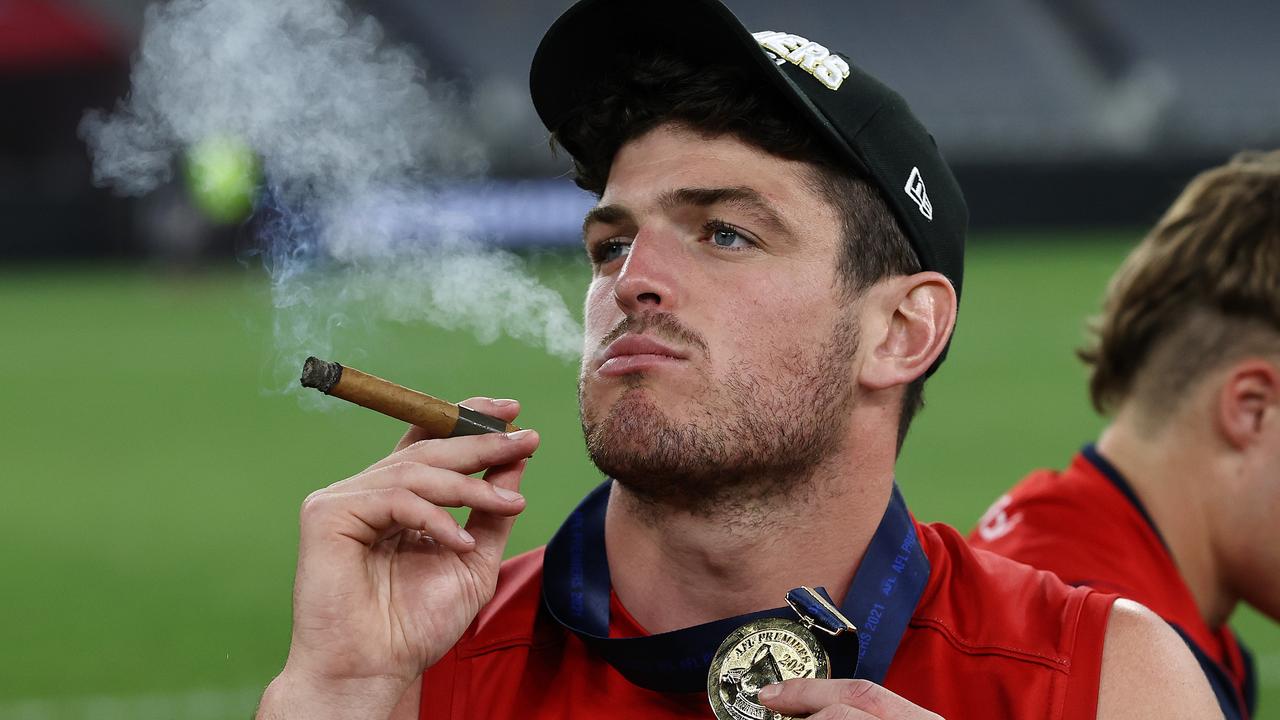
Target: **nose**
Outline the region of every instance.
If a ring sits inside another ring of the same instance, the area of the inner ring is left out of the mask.
[[[633,239],[627,256],[615,282],[614,289],[615,302],[628,315],[644,311],[673,311],[678,303],[676,279],[673,270],[676,264],[674,254],[677,250],[678,243],[668,242],[657,232],[648,232],[642,229]]]

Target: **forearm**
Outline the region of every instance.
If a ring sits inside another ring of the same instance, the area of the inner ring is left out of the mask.
[[[287,669],[272,681],[265,691],[255,716],[256,720],[387,720],[409,689],[400,678],[367,678],[356,680],[319,682],[313,679],[298,677]]]

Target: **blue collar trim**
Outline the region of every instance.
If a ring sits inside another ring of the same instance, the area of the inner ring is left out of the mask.
[[[1091,443],[1082,448],[1081,455],[1124,495],[1131,505],[1137,510],[1168,552],[1172,555],[1167,543],[1153,519],[1132,487],[1120,471],[1100,453],[1095,444]]]
[[[572,632],[635,685],[662,692],[705,692],[707,673],[715,650],[726,636],[747,621],[765,617],[795,618],[794,610],[783,606],[660,634],[631,638],[609,638],[611,585],[604,536],[605,512],[612,482],[606,481],[587,495],[549,542],[544,557],[542,603],[553,619]],[[862,678],[882,683],[930,575],[930,563],[919,543],[914,522],[895,483],[889,503],[856,574],[851,589],[839,609],[858,626],[856,649],[837,639],[822,639],[832,657],[833,676]]]

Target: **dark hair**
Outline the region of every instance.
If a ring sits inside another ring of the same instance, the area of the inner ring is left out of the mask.
[[[599,196],[603,194],[614,156],[623,144],[661,125],[674,123],[708,136],[730,135],[776,156],[810,164],[813,189],[832,201],[842,221],[843,244],[838,262],[844,290],[852,296],[884,278],[918,272],[921,264],[898,222],[877,190],[845,164],[806,122],[793,120],[787,100],[755,76],[734,65],[695,65],[677,56],[660,54],[634,58],[622,65],[628,72],[615,74],[593,91],[590,99],[552,132],[552,139],[571,151],[577,185]],[[906,386],[899,421],[897,444],[900,451],[912,418],[923,404],[924,375]]]

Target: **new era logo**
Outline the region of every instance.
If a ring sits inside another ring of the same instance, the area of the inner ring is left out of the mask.
[[[923,179],[917,167],[913,167],[904,189],[906,193],[917,205],[920,211],[925,217],[931,221],[933,216],[933,210],[932,205],[929,199]]]

